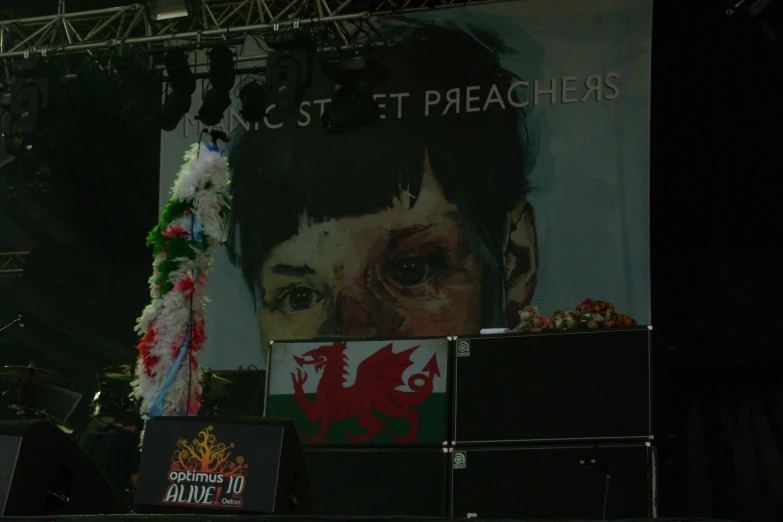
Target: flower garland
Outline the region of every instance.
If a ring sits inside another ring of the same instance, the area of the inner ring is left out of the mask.
[[[225,225],[230,210],[228,189],[229,171],[224,148],[198,143],[185,154],[185,160],[172,189],[172,198],[165,207],[158,224],[147,237],[147,245],[153,248],[153,273],[149,281],[152,301],[144,310],[134,329],[143,337],[138,346],[139,353],[132,395],[141,401],[141,413],[148,418],[166,415],[196,415],[201,404],[201,390],[197,356],[205,340],[205,294],[206,276],[212,264],[214,254],[225,238]]]

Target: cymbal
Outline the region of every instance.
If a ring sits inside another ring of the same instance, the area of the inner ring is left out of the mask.
[[[108,367],[103,370],[103,374],[107,377],[112,379],[126,381],[132,381],[134,377],[134,367],[130,365],[121,365],[115,366]]]
[[[0,380],[9,381],[18,383],[32,381],[59,381],[63,379],[61,375],[50,370],[29,366],[5,366],[0,368]]]
[[[28,420],[35,419],[40,419],[49,420],[55,423],[59,423],[55,418],[44,411],[41,411],[26,407],[15,405],[9,405],[8,408],[16,412],[20,416]]]
[[[229,384],[234,382],[229,379],[222,375],[220,375],[224,372],[204,372],[202,375],[204,381],[210,381],[214,383]]]
[[[16,412],[21,417],[26,420],[32,420],[36,419],[41,420],[47,420],[55,424],[64,432],[68,434],[73,433],[73,429],[60,423],[57,419],[45,412],[29,408],[16,405],[9,405],[8,408]]]
[[[233,384],[233,381],[222,376],[217,372],[206,372],[202,374],[202,384],[204,396],[209,399],[224,398],[228,397],[230,394],[227,385]]]

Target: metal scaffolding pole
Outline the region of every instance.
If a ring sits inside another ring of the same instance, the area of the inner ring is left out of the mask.
[[[118,48],[127,45],[149,43],[168,42],[174,40],[189,40],[201,37],[208,37],[238,35],[243,35],[247,33],[275,31],[315,24],[320,24],[369,18],[370,13],[362,13],[354,15],[342,15],[326,17],[282,22],[277,22],[273,24],[259,24],[221,29],[214,29],[203,31],[196,31],[131,38],[119,40],[115,39],[98,42],[87,42],[83,40],[79,43],[55,48],[47,48],[1,53],[0,58],[15,58],[22,57],[27,58],[37,54],[43,55],[52,54],[59,54],[91,50]]]
[[[0,252],[0,277],[16,277],[20,276],[24,270],[24,258],[31,253],[28,251],[20,251],[18,252]]]
[[[189,16],[171,20],[155,21],[144,4],[132,4],[125,6],[67,13],[61,0],[58,14],[0,21],[0,60],[6,62],[38,56],[86,53],[102,50],[115,52],[143,48],[154,50],[154,43],[167,48],[200,46],[203,39],[226,39],[251,33],[260,33],[311,25],[331,25],[342,35],[341,22],[366,20],[372,15],[368,12],[357,12],[352,0],[205,0],[200,4],[200,9]],[[372,16],[407,13],[415,11],[457,7],[514,0],[381,0],[373,3]]]

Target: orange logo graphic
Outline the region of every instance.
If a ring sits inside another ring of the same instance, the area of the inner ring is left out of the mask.
[[[242,456],[232,457],[233,443],[227,444],[218,442],[211,425],[199,432],[197,438],[189,442],[184,438],[180,438],[173,456],[169,474],[170,485],[163,500],[164,504],[193,505],[239,508],[243,505],[242,493],[246,483],[248,465]]]

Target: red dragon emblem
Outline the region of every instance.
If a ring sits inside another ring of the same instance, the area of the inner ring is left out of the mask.
[[[414,374],[404,383],[403,373],[413,364],[410,357],[418,346],[396,353],[392,351],[391,343],[373,354],[359,364],[355,384],[346,388],[347,358],[344,352],[347,346],[346,342],[336,342],[306,352],[301,357],[293,356],[299,367],[295,373],[291,373],[294,389],[294,396],[314,425],[320,420],[320,427],[315,435],[302,433],[302,438],[308,442],[327,442],[322,438],[332,423],[344,419],[358,417],[359,424],[368,430],[361,434],[347,433],[347,439],[355,443],[368,442],[386,426],[373,414],[372,409],[390,417],[403,418],[409,422],[410,428],[406,436],[394,435],[393,441],[407,443],[416,443],[419,424],[419,413],[413,407],[426,401],[432,395],[434,378],[440,376],[436,355],[431,358],[420,373]],[[309,376],[301,368],[313,365],[316,372],[323,372],[317,387],[315,402],[304,395],[303,386]],[[405,392],[395,389],[407,384],[414,393]]]

